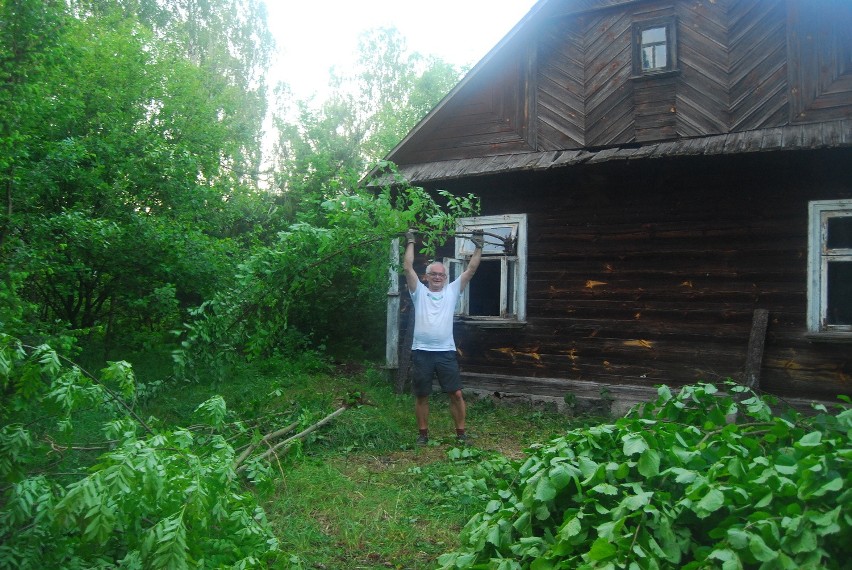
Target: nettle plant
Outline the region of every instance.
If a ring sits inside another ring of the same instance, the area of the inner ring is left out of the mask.
[[[64,360],[48,346],[28,347],[13,337],[0,333],[0,388],[4,393],[0,412],[0,568],[237,568],[262,567],[279,555],[277,542],[253,493],[249,492],[236,470],[235,451],[223,430],[228,413],[223,398],[215,396],[195,409],[192,428],[164,428],[154,419],[143,420],[134,411],[133,402],[139,392],[129,363],[113,362],[97,377]],[[100,422],[101,442],[73,442],[81,434],[98,435],[92,421]]]
[[[660,386],[657,400],[638,407],[614,423],[579,429],[530,450],[530,456],[510,474],[503,467],[489,480],[490,498],[484,511],[473,516],[462,531],[463,549],[439,557],[440,568],[515,569],[742,569],[847,568],[852,552],[852,469],[852,410],[839,405],[833,412],[819,405],[815,415],[804,416],[791,410],[774,414],[775,400],[757,395],[731,382],[723,395],[713,384],[689,385],[676,392]]]

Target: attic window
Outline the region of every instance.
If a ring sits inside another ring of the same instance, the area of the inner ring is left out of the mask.
[[[635,76],[646,76],[676,70],[676,53],[675,22],[673,18],[655,20],[635,23],[633,29],[633,70]]]

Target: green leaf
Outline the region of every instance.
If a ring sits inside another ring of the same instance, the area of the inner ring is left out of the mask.
[[[556,567],[554,561],[543,557],[535,558],[530,565],[530,570],[554,570]]]
[[[749,539],[749,550],[756,559],[762,562],[766,562],[777,558],[778,554],[776,551],[768,547],[762,537],[756,534],[750,534]]]
[[[828,493],[832,492],[836,492],[842,490],[844,486],[843,478],[839,477],[830,480],[815,491],[810,496],[817,497],[821,497]]]
[[[695,505],[693,510],[699,518],[705,518],[722,507],[725,503],[725,495],[719,490],[715,488],[711,488]]]
[[[748,545],[749,538],[750,534],[740,528],[730,528],[727,532],[727,537],[728,541],[732,547],[738,550],[745,549]]]
[[[822,433],[818,431],[812,431],[801,438],[797,443],[798,446],[807,448],[811,447],[815,447],[820,445],[822,437]]]
[[[499,548],[501,545],[502,538],[502,534],[499,525],[492,525],[488,530],[486,537],[486,541]]]
[[[616,554],[617,551],[616,547],[607,540],[603,538],[599,538],[594,541],[589,551],[589,558],[593,561],[602,561],[612,557]]]
[[[537,501],[544,502],[552,501],[556,497],[557,491],[550,478],[545,475],[539,478],[534,496]]]
[[[582,527],[582,523],[578,517],[574,517],[564,524],[559,533],[560,537],[567,539],[576,536],[581,533]]]
[[[623,453],[628,456],[642,453],[650,447],[642,436],[638,434],[629,434],[622,437],[623,445]]]
[[[594,476],[597,471],[599,464],[586,456],[580,456],[578,459],[578,466],[581,472],[582,476],[586,478],[587,480]]]
[[[618,495],[618,489],[614,486],[608,483],[601,483],[592,488],[591,491],[597,493],[612,496]]]
[[[785,537],[782,541],[782,545],[787,547],[792,553],[805,553],[812,552],[818,548],[818,537],[811,529],[805,529],[800,535],[789,537]]]
[[[725,548],[713,550],[706,558],[711,559],[718,560],[724,562],[737,560],[738,556],[735,551]]]
[[[568,486],[573,476],[571,471],[564,463],[559,463],[549,470],[549,477],[552,484],[556,491],[560,491]]]
[[[638,463],[638,470],[640,474],[647,478],[655,476],[659,474],[660,460],[660,454],[654,449],[649,448],[643,451],[640,456]]]
[[[684,484],[688,484],[694,482],[698,477],[698,473],[694,471],[678,467],[671,467],[668,471],[676,475],[675,480],[677,483]]]
[[[631,511],[635,511],[649,504],[652,496],[653,496],[653,492],[640,492],[640,493],[626,497],[621,503],[621,505]]]

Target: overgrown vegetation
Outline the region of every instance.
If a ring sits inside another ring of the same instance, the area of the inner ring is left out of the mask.
[[[711,385],[692,386],[620,419],[573,421],[535,409],[505,410],[484,399],[469,405],[473,447],[456,448],[449,418],[444,436],[436,417],[432,446],[413,448],[414,420],[409,397],[393,394],[383,374],[370,363],[383,349],[389,250],[392,238],[415,226],[430,250],[454,228],[454,219],[479,212],[477,196],[432,195],[403,183],[364,191],[363,176],[459,80],[459,70],[433,58],[409,54],[394,29],[367,33],[352,77],[333,77],[334,94],[319,106],[289,99],[285,85],[277,89],[274,157],[264,161],[265,75],[273,44],[258,0],[0,0],[0,260],[0,568],[530,568],[840,568],[849,557],[850,413],[822,410],[813,417],[771,412],[767,402],[750,394],[719,395]],[[394,180],[394,165],[381,164],[381,175]]]
[[[381,373],[358,366],[341,372],[317,354],[305,353],[298,359],[264,360],[232,369],[236,376],[213,392],[209,384],[185,383],[158,388],[138,383],[128,362],[114,362],[96,376],[67,361],[47,346],[29,347],[4,334],[0,348],[0,379],[4,393],[0,439],[0,540],[0,568],[84,567],[89,568],[132,568],[309,567],[316,562],[344,569],[364,557],[363,546],[368,543],[377,568],[389,560],[402,567],[427,567],[441,551],[450,548],[466,516],[475,513],[478,497],[462,498],[467,508],[458,510],[459,494],[442,493],[443,475],[454,470],[451,464],[438,465],[446,445],[435,445],[421,452],[413,450],[414,425],[409,398],[395,395]],[[470,414],[484,444],[530,423],[500,415],[493,406],[473,406]],[[412,551],[407,539],[415,537],[429,545]],[[376,524],[387,525],[389,533],[374,537]],[[555,434],[561,418],[553,417],[548,431]],[[518,449],[525,441],[512,439],[511,445]],[[322,527],[333,519],[335,529]]]
[[[173,568],[195,567],[372,568],[840,568],[848,554],[852,412],[842,409],[805,417],[791,411],[772,413],[768,401],[730,385],[730,394],[719,394],[712,384],[689,385],[675,394],[661,386],[660,398],[619,419],[568,418],[532,408],[504,409],[488,399],[470,401],[471,447],[455,448],[451,420],[435,418],[435,443],[423,449],[413,446],[415,430],[410,397],[396,395],[381,371],[350,362],[337,365],[310,351],[296,359],[278,358],[231,366],[229,380],[215,385],[182,382],[158,388],[137,383],[128,362],[113,362],[95,378],[46,347],[28,347],[5,335],[0,357],[4,399],[0,447],[3,514],[0,518],[0,568],[84,567]]]
[[[628,568],[722,568],[728,570],[747,568],[844,568],[852,550],[849,539],[852,528],[852,441],[852,410],[842,407],[830,412],[822,406],[817,416],[805,417],[789,409],[775,415],[770,408],[771,399],[760,398],[737,385],[728,386],[732,395],[721,395],[712,384],[686,386],[676,394],[661,386],[658,398],[616,421],[574,431],[534,448],[529,458],[508,471],[504,467],[489,474],[489,504],[468,522],[461,536],[466,548],[440,557],[441,568],[557,569]]]

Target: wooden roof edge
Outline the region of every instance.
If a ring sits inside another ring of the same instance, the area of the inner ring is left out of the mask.
[[[541,151],[518,154],[508,154],[403,165],[398,166],[400,174],[412,184],[509,172],[540,171],[578,165],[582,163],[592,164],[615,161],[630,161],[685,156],[743,154],[850,147],[852,143],[852,119],[838,119],[821,123],[799,124],[755,130],[655,142],[650,144],[613,146],[596,149],[581,148],[558,151]],[[370,183],[374,186],[393,182],[387,176]]]
[[[473,66],[448,94],[419,121],[396,146],[385,155],[385,160],[392,160],[393,156],[413,138],[417,136],[431,119],[443,109],[454,96],[473,80],[503,48],[519,35],[521,31],[551,0],[538,0],[521,20],[478,62]]]

